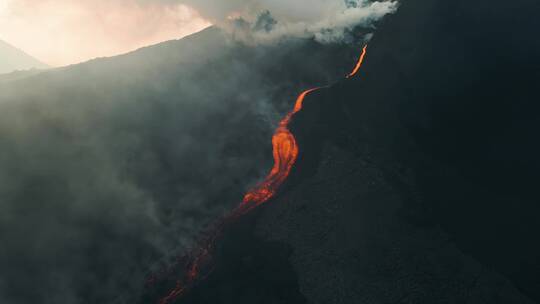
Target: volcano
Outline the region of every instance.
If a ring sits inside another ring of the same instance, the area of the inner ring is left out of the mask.
[[[354,29],[346,41],[322,43],[312,38],[286,38],[270,44],[255,45],[231,38],[228,32],[214,26],[183,39],[150,46],[125,55],[0,80],[0,303],[213,303],[297,303],[539,303],[540,248],[535,233],[539,230],[540,198],[536,188],[540,170],[538,134],[540,119],[536,82],[540,77],[539,5],[536,0],[496,1],[402,0],[398,11],[377,24],[376,29]],[[368,48],[361,52],[367,34],[373,32]]]

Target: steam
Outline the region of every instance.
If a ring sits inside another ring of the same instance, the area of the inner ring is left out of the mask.
[[[228,1],[202,0],[185,0],[181,2],[195,8],[202,16],[223,27],[235,31],[237,35],[244,37],[256,42],[271,42],[284,37],[313,37],[318,41],[324,43],[340,42],[346,40],[353,29],[359,26],[366,28],[373,27],[374,23],[389,14],[395,12],[398,6],[396,1],[340,0],[299,0],[295,1],[281,0],[236,0]]]

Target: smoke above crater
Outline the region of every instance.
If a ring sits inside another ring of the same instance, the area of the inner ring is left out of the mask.
[[[345,41],[348,37],[351,31],[358,26],[369,28],[373,27],[375,22],[387,15],[396,11],[398,7],[397,1],[387,0],[380,1],[358,0],[299,0],[295,1],[281,0],[236,0],[228,1],[202,0],[183,0],[181,2],[196,9],[203,17],[220,26],[234,31],[237,37],[242,37],[254,42],[271,42],[284,37],[314,37],[317,41],[325,43]]]

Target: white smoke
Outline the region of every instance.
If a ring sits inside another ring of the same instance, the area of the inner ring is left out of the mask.
[[[373,23],[379,20],[386,15],[395,11],[398,3],[390,1],[367,3],[363,1],[358,6],[345,8],[330,14],[321,16],[321,19],[311,22],[307,21],[280,23],[271,31],[267,33],[257,33],[256,35],[259,39],[274,40],[284,36],[305,37],[312,36],[321,43],[342,41],[345,37],[347,32],[356,26],[371,27]]]
[[[179,0],[183,3],[193,7],[203,16],[215,24],[230,28],[232,20],[241,20],[246,21],[243,27],[253,29],[252,25],[257,22],[257,17],[264,12],[269,12],[271,16],[276,22],[270,30],[254,32],[251,37],[258,41],[273,41],[282,37],[313,37],[322,42],[333,42],[343,40],[348,32],[357,26],[372,27],[376,21],[389,14],[395,12],[398,6],[397,2],[392,0],[373,1],[367,0],[225,0]]]

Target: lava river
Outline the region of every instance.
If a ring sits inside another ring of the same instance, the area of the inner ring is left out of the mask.
[[[215,242],[219,237],[226,223],[244,214],[266,202],[273,197],[289,175],[298,158],[299,150],[296,140],[294,136],[288,127],[294,115],[302,110],[304,100],[311,93],[321,89],[321,86],[303,91],[298,97],[294,107],[280,122],[272,138],[273,149],[274,165],[270,172],[264,180],[255,187],[246,193],[241,204],[226,218],[219,222],[206,239],[204,239],[194,251],[190,255],[191,259],[187,266],[187,270],[182,280],[177,281],[176,287],[165,297],[158,303],[163,304],[167,304],[182,296],[186,292],[199,280],[207,276],[209,273],[203,273],[202,268],[206,268],[204,272],[212,272],[206,269],[211,260],[211,255],[214,248]],[[360,56],[352,72],[345,77],[347,78],[354,77],[360,69],[367,51],[367,46],[364,46]]]
[[[272,140],[273,147],[274,165],[271,171],[263,182],[246,194],[241,205],[235,211],[235,213],[244,213],[264,203],[274,196],[281,185],[289,175],[292,168],[298,158],[299,150],[295,137],[287,127],[295,114],[302,110],[304,100],[307,95],[322,88],[318,87],[306,90],[299,95],[296,101],[294,108],[280,121],[279,125],[274,134]],[[367,50],[367,46],[365,46],[353,70],[346,78],[350,78],[356,75],[361,67]]]

